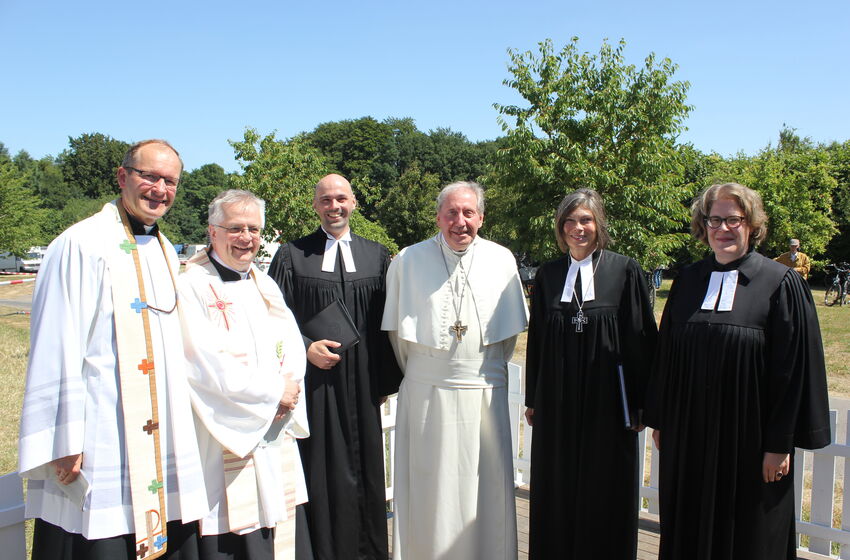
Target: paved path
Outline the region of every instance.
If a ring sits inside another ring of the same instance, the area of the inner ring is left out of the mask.
[[[17,299],[0,299],[0,306],[4,306],[24,309],[31,310],[32,304],[30,295],[25,298]]]
[[[657,560],[660,541],[660,529],[658,516],[641,512],[638,529],[638,549],[637,560]],[[526,486],[515,490],[517,513],[518,545],[518,560],[528,560],[528,508],[529,492]],[[797,560],[830,560],[830,557],[799,551]],[[390,539],[390,553],[392,545],[392,521],[390,517],[388,524]],[[600,550],[599,558],[605,558],[604,551]],[[850,405],[850,400],[846,400],[846,404]]]

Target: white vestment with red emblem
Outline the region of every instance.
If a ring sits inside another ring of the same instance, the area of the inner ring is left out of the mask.
[[[211,512],[201,522],[201,534],[211,535],[231,532],[245,534],[291,518],[293,505],[307,502],[306,486],[295,439],[309,436],[304,399],[281,420],[273,420],[283,393],[287,374],[303,385],[306,362],[303,340],[291,311],[287,308],[277,285],[263,272],[252,266],[248,279],[224,283],[206,253],[202,252],[191,258],[178,281],[184,342],[189,366],[190,391]],[[227,470],[232,472],[234,463],[250,478],[249,493],[256,498],[252,515],[256,522],[245,526],[229,519]],[[287,457],[295,463],[285,469]]]

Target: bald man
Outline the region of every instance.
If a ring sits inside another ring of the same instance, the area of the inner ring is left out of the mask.
[[[305,340],[308,363],[305,381],[305,393],[311,437],[299,441],[309,496],[307,508],[312,543],[316,560],[384,559],[388,556],[382,428],[379,408],[384,396],[397,392],[401,376],[386,333],[380,330],[385,298],[385,277],[390,258],[386,247],[351,233],[348,221],[358,205],[350,184],[342,175],[330,174],[316,184],[313,205],[322,225],[313,233],[280,246],[268,273],[278,284],[300,327],[337,299],[343,302],[359,331],[360,342],[343,352],[338,352],[339,342],[331,339]]]

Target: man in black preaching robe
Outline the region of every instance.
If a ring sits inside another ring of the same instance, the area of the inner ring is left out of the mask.
[[[273,260],[269,273],[279,286],[300,327],[338,298],[344,303],[360,334],[360,342],[341,354],[333,353],[339,343],[332,340],[306,340],[308,361],[305,392],[311,437],[299,441],[309,495],[308,514],[314,552],[316,560],[386,559],[388,555],[383,439],[379,406],[385,396],[397,392],[401,376],[386,333],[380,330],[385,298],[385,276],[390,260],[386,247],[350,233],[349,218],[357,203],[349,182],[339,175],[330,174],[316,184],[313,206],[321,221],[321,227],[312,234],[281,246]]]

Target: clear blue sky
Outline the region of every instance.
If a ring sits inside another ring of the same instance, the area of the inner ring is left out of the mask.
[[[329,121],[362,117],[412,117],[421,131],[448,126],[474,140],[492,139],[502,134],[492,104],[519,101],[502,80],[508,77],[506,49],[535,50],[537,42],[549,37],[559,46],[578,35],[581,49],[596,53],[603,39],[627,41],[626,57],[637,64],[650,52],[673,59],[680,67],[677,78],[690,81],[688,102],[694,106],[681,139],[705,152],[753,154],[775,141],[784,122],[819,143],[850,138],[850,4],[849,0],[704,2],[636,0],[622,1],[468,1],[464,0],[311,2],[282,0],[147,1],[143,2],[0,0],[0,52],[4,53],[0,93],[0,139],[13,154],[24,148],[33,156],[57,155],[67,147],[68,137],[98,131],[129,142],[150,137],[166,137],[183,155],[188,170],[214,161],[230,172],[239,168],[227,139],[239,139],[246,125],[286,138]]]

